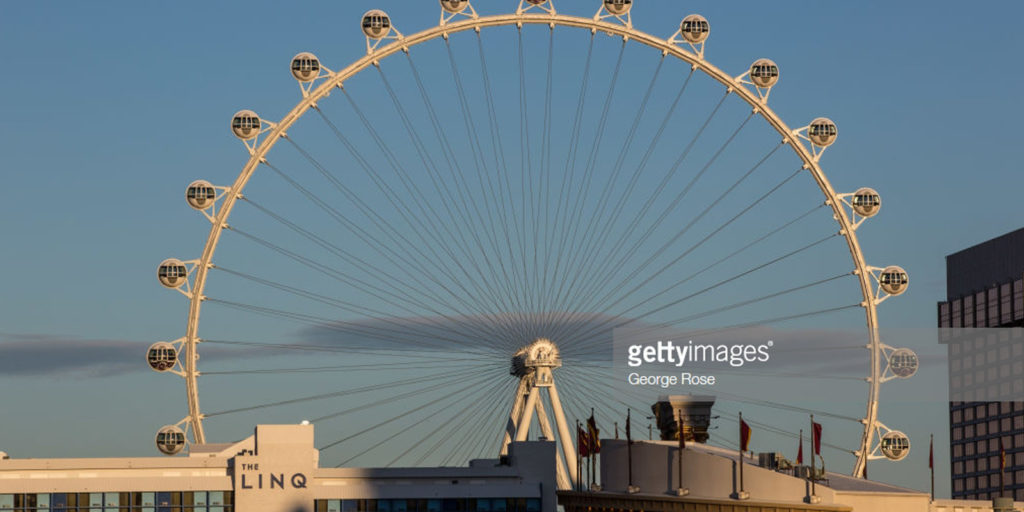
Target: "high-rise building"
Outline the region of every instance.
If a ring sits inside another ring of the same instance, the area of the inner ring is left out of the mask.
[[[990,328],[1024,327],[1024,229],[1020,229],[947,256],[946,261],[947,300],[938,303],[937,314],[941,340],[948,345],[950,384],[951,488],[953,498],[984,499],[998,497],[1001,493],[1019,500],[1024,499],[1024,402],[1018,397],[1024,397],[1024,346],[1017,330],[995,331]]]

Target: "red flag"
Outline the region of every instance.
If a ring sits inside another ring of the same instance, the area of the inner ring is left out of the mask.
[[[934,442],[933,437],[930,443],[929,457],[928,466],[930,469],[934,469]]]
[[[752,434],[751,429],[747,423],[744,420],[740,419],[740,451],[748,451],[749,443]]]
[[[592,413],[587,422],[589,442],[589,446],[591,453],[596,454],[600,453],[601,447],[599,437],[599,430],[596,425],[596,421]]]
[[[1006,456],[1004,447],[1002,441],[1001,436],[999,440],[1000,458],[1000,469],[1001,471],[1005,470],[1006,460]]]
[[[812,423],[813,431],[813,442],[814,454],[820,456],[821,443],[822,433],[822,425],[818,423]]]
[[[585,433],[581,427],[578,427],[577,438],[578,446],[578,450],[581,457],[585,457],[589,456],[590,452],[589,445],[589,436]]]
[[[802,433],[802,429],[800,432],[798,451],[796,462],[799,466],[799,464],[803,464],[803,454]]]

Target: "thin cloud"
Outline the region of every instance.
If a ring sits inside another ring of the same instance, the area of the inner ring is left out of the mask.
[[[148,345],[144,343],[119,340],[93,339],[82,339],[41,334],[0,334],[0,376],[57,376],[96,377],[118,375],[145,369],[145,350]]]

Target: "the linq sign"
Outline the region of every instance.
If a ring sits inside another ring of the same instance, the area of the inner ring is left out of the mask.
[[[240,484],[241,489],[282,489],[286,488],[286,483],[290,488],[299,489],[303,489],[307,487],[307,477],[302,473],[292,473],[288,479],[285,473],[263,473],[251,474],[242,472]],[[243,471],[259,471],[259,464],[242,464]]]

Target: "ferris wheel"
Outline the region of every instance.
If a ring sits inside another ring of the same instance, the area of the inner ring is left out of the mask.
[[[554,0],[520,0],[510,14],[479,14],[469,0],[441,0],[438,25],[406,35],[388,13],[373,9],[358,20],[366,41],[365,55],[335,72],[311,52],[297,53],[288,66],[299,87],[298,101],[278,122],[246,109],[231,116],[230,130],[243,144],[249,159],[234,178],[196,180],[186,187],[186,203],[212,224],[198,257],[160,262],[159,283],[186,296],[188,308],[184,337],[151,345],[146,359],[153,370],[184,378],[188,416],[159,430],[155,444],[166,455],[181,453],[189,443],[209,443],[207,423],[229,415],[298,407],[331,438],[320,450],[346,449],[341,465],[390,445],[390,463],[450,462],[503,450],[511,439],[525,439],[533,424],[561,444],[560,483],[577,480],[570,420],[596,414],[608,425],[623,401],[597,375],[608,369],[600,357],[613,329],[631,325],[707,325],[794,324],[820,318],[859,325],[866,343],[837,348],[862,363],[858,386],[867,381],[864,415],[832,414],[855,438],[828,446],[853,455],[851,474],[861,477],[870,458],[903,459],[910,449],[908,437],[883,425],[878,415],[882,383],[914,375],[919,361],[910,349],[889,347],[879,336],[878,305],[908,289],[908,274],[898,266],[870,266],[856,234],[881,208],[880,194],[867,186],[839,193],[826,177],[821,160],[838,138],[837,124],[824,116],[792,129],[769,106],[769,96],[780,81],[780,66],[762,57],[737,73],[718,68],[706,58],[711,25],[702,15],[686,15],[667,39],[634,28],[631,0],[602,0],[585,17],[557,11]],[[214,379],[249,379],[224,385],[234,399],[200,408],[199,377],[204,376],[204,406]],[[763,406],[794,410],[790,404],[761,402]],[[409,449],[392,448],[402,438],[411,439]],[[796,437],[787,425],[771,431]]]

